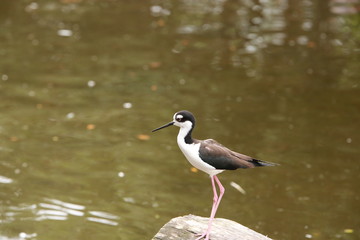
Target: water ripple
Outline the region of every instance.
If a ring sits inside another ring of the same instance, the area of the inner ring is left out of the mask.
[[[112,219],[119,219],[119,217],[115,215],[105,212],[99,211],[89,211],[89,215],[90,214],[94,216],[103,218]]]
[[[113,221],[101,218],[93,217],[87,217],[87,219],[88,221],[100,223],[113,226],[117,226],[118,224],[118,222]]]
[[[44,203],[39,203],[39,206],[43,208],[58,210],[66,213],[71,215],[78,216],[84,216],[84,212],[72,209],[67,208],[52,204]]]
[[[71,203],[65,202],[55,199],[44,199],[54,204],[62,206],[68,208],[76,210],[84,210],[85,208],[85,206]]]
[[[9,223],[20,220],[23,221],[43,221],[47,220],[64,221],[69,219],[69,217],[83,217],[86,215],[92,215],[86,218],[87,221],[94,222],[113,226],[117,226],[119,217],[113,214],[107,212],[101,211],[86,211],[86,207],[82,205],[65,202],[55,199],[51,199],[45,198],[44,201],[37,204],[21,204],[18,206],[10,206],[6,208],[4,215],[3,213],[4,218],[0,220],[0,223]]]

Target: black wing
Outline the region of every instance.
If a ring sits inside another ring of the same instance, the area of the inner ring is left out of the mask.
[[[225,147],[216,141],[212,139],[208,139],[201,142],[199,153],[199,157],[207,163],[213,166],[217,169],[234,170],[238,168],[252,168],[262,166],[272,166],[276,165],[276,164],[255,159],[249,156],[235,152]]]

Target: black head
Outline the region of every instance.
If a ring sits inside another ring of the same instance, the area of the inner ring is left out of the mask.
[[[195,125],[195,119],[194,115],[190,112],[186,110],[182,110],[174,114],[173,118],[174,120],[174,125],[181,127],[185,124],[181,124],[184,123],[187,121],[191,122],[193,128]]]
[[[174,114],[173,119],[173,121],[160,127],[153,130],[151,131],[153,132],[169,126],[173,125],[177,126],[181,128],[187,128],[189,131],[194,128],[195,124],[195,119],[194,115],[190,112],[185,110],[183,110]]]

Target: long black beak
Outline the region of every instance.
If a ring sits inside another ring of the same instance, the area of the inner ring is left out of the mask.
[[[153,130],[151,131],[154,132],[164,128],[168,127],[174,124],[174,122],[170,122],[160,127]]]

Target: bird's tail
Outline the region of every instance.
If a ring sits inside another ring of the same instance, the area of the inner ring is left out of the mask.
[[[255,166],[255,167],[270,166],[276,166],[280,164],[265,161],[256,159],[252,159],[252,161],[251,161]]]

